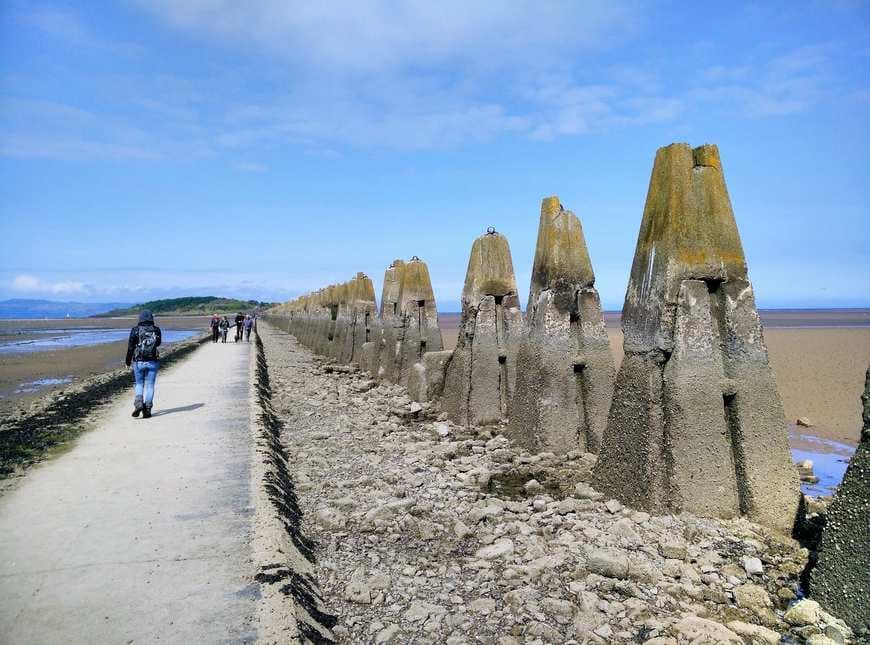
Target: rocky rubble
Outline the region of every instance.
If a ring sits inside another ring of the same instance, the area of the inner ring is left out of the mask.
[[[411,401],[401,387],[379,383],[353,370],[339,372],[298,344],[292,337],[265,324],[260,325],[272,386],[272,402],[285,427],[283,436],[307,533],[317,544],[319,585],[330,611],[339,617],[333,632],[338,642],[493,643],[704,643],[849,642],[849,627],[806,600],[796,603],[807,553],[794,541],[744,519],[725,521],[684,515],[654,517],[603,497],[589,483],[596,456],[576,451],[561,459],[546,453],[533,455],[511,445],[502,434],[503,426],[470,429],[450,424],[438,409]]]

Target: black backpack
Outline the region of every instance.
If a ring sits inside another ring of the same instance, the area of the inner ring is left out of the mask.
[[[138,342],[135,352],[136,360],[140,360],[144,361],[151,360],[156,360],[158,356],[157,349],[157,333],[156,328],[152,325],[138,327]]]

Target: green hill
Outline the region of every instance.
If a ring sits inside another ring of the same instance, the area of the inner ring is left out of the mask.
[[[142,309],[149,309],[154,315],[203,315],[216,313],[249,312],[255,309],[270,307],[274,303],[261,302],[253,300],[247,301],[209,296],[207,297],[189,297],[155,300],[135,305],[131,307],[116,309],[99,314],[93,317],[113,317],[135,315]]]

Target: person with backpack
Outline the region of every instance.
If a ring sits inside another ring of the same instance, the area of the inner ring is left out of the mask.
[[[219,328],[220,324],[220,320],[219,315],[215,313],[212,317],[210,323],[210,327],[212,334],[212,342],[217,344],[220,330]]]
[[[250,337],[251,333],[254,323],[253,319],[251,315],[246,315],[244,322],[245,340],[250,342]]]
[[[240,342],[243,338],[243,327],[245,316],[240,311],[235,317],[236,334],[235,338],[235,342]]]
[[[222,343],[226,343],[227,341],[228,330],[230,326],[230,323],[227,316],[223,316],[219,324],[219,327],[221,335]]]
[[[148,310],[143,310],[139,313],[138,324],[131,329],[125,362],[128,367],[132,365],[135,382],[135,393],[133,417],[138,417],[141,413],[144,418],[150,418],[153,402],[154,390],[157,372],[159,368],[159,356],[157,348],[161,345],[162,337],[160,328],[155,325],[152,313]]]

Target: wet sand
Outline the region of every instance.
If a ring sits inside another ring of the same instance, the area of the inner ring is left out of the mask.
[[[60,390],[77,379],[105,372],[123,366],[126,350],[126,341],[120,341],[45,351],[7,354],[0,355],[0,415],[8,414],[15,407],[26,405],[50,392]],[[0,340],[19,339],[36,336],[27,331],[66,329],[105,329],[130,328],[137,322],[132,318],[104,319],[6,320],[0,321]],[[157,324],[166,330],[206,330],[209,317],[195,316],[157,317]],[[43,386],[39,381],[51,381]]]
[[[860,396],[863,391],[864,375],[870,360],[870,312],[866,310],[833,311],[829,310],[803,311],[778,310],[773,312],[762,312],[770,358],[791,430],[797,418],[806,416],[815,426],[811,428],[800,428],[801,432],[831,441],[855,445],[859,437],[861,422]],[[618,313],[608,312],[605,316],[616,366],[622,361],[622,336]],[[439,322],[443,333],[445,349],[453,349],[456,343],[459,314],[439,314]]]

